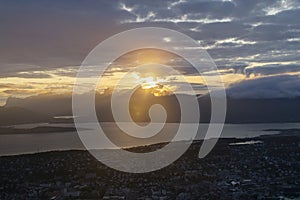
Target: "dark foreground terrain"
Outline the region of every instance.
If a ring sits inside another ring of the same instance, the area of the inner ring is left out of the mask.
[[[145,174],[131,174],[116,171],[105,166],[96,160],[86,151],[51,152],[28,155],[0,157],[0,199],[124,199],[223,199],[291,199],[300,198],[300,134],[294,134],[288,134],[289,131],[282,131],[282,134],[248,139],[221,139],[211,153],[205,159],[198,159],[197,156],[201,142],[195,142],[187,152],[177,161],[171,165],[159,171]],[[140,151],[145,151],[149,147],[141,147]],[[251,144],[243,144],[246,140]]]

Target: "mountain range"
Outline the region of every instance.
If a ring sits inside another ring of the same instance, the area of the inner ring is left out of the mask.
[[[226,123],[279,123],[300,122],[300,97],[296,98],[285,98],[267,99],[255,98],[239,99],[227,97],[227,104]],[[14,97],[8,98],[6,104],[0,108],[0,125],[8,125],[28,123],[49,122],[60,122],[58,116],[72,116],[72,95],[60,95],[48,94],[28,97],[23,99]],[[134,121],[141,122],[146,122],[150,120],[148,113],[150,107],[154,104],[161,104],[165,109],[167,113],[167,122],[180,122],[180,109],[179,104],[175,95],[160,96],[156,96],[149,92],[142,89],[138,89],[131,98],[129,107],[131,116]],[[114,121],[110,106],[111,94],[96,94],[96,108],[98,120],[102,122],[110,122]],[[197,99],[199,103],[200,113],[201,118],[200,122],[206,123],[210,121],[210,110],[211,108],[210,97],[206,95],[199,95]],[[187,101],[191,98],[196,98],[188,95],[182,94]],[[70,122],[70,120],[62,119],[62,122]]]

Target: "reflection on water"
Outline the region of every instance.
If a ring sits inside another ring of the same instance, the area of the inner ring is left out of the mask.
[[[256,144],[260,144],[264,142],[257,140],[251,140],[250,141],[240,142],[232,143],[228,144],[231,146],[240,145],[247,145]]]
[[[20,154],[38,152],[57,150],[84,149],[84,148],[76,132],[65,132],[61,133],[26,134],[8,135],[0,135],[0,155],[5,155]],[[234,137],[239,138],[249,138],[259,136],[259,135],[274,134],[278,133],[278,131],[262,131],[266,129],[283,129],[300,128],[300,123],[280,123],[276,124],[225,124],[221,137],[226,138],[230,138]],[[125,138],[120,137],[120,131],[114,123],[102,123],[102,124],[107,132],[113,140],[121,140]],[[178,129],[178,124],[167,124],[165,134],[160,134],[162,135],[149,143],[166,142],[170,137],[169,133]],[[15,125],[16,128],[33,128],[39,126],[71,127],[75,126],[72,124],[49,124],[44,123],[40,124]],[[200,126],[196,139],[202,139],[208,125],[206,124],[200,124]],[[123,142],[124,146],[138,146],[130,140]],[[99,148],[105,148],[109,145],[103,143],[99,144]]]

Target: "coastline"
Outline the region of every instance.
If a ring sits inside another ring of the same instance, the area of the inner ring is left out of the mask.
[[[300,129],[265,129],[267,130],[262,130],[267,132],[277,130],[275,131],[279,131],[279,133],[270,135],[267,134],[254,137],[236,138],[237,137],[227,138],[220,138],[218,139],[218,143],[228,143],[228,145],[235,143],[240,143],[242,144],[246,142],[245,146],[246,145],[252,145],[251,143],[247,144],[248,141],[258,141],[271,140],[280,137],[293,137],[300,138]],[[58,153],[79,152],[88,152],[88,150],[86,149],[77,149],[73,148],[75,149],[61,150],[54,150],[35,152],[27,152],[22,154],[0,155],[0,159],[2,157],[8,157],[23,156],[41,154],[54,153]],[[141,148],[143,152],[144,150],[148,148],[157,149],[169,143],[165,142],[160,142],[158,143],[138,146],[124,147],[122,149],[134,152],[138,152]],[[202,144],[203,140],[193,140],[192,145],[198,144]],[[115,149],[96,149],[99,150],[108,151],[113,150],[117,150]],[[179,143],[182,142],[190,142],[188,141],[175,141]],[[211,140],[215,138],[209,138],[211,139],[207,139],[207,140]]]
[[[168,167],[157,171],[144,174],[135,174],[125,173],[111,169],[104,165],[87,152],[82,150],[56,151],[23,155],[0,157],[0,171],[2,175],[0,182],[0,199],[25,198],[51,199],[53,196],[57,199],[73,198],[88,199],[109,199],[115,197],[126,199],[151,198],[154,194],[158,194],[162,197],[167,196],[171,199],[175,199],[183,194],[192,196],[197,199],[214,199],[219,196],[225,199],[263,199],[268,198],[279,199],[288,198],[292,199],[300,197],[299,186],[300,175],[298,170],[300,164],[298,159],[300,139],[299,135],[290,136],[281,134],[264,137],[256,137],[255,140],[263,141],[263,143],[236,145],[228,145],[233,142],[247,141],[247,138],[240,139],[236,138],[224,138],[220,139],[214,149],[203,160],[197,157],[202,141],[195,141],[184,155]],[[141,152],[150,147],[138,147]]]

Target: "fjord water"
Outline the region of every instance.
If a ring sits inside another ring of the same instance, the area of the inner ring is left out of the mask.
[[[24,134],[4,134],[0,135],[0,155],[12,155],[32,153],[60,150],[85,149],[77,133],[75,132],[42,133]],[[277,131],[263,131],[267,129],[300,129],[300,123],[270,123],[266,124],[225,124],[221,136],[223,138],[249,138],[263,135],[280,133]],[[167,133],[173,132],[174,134],[179,124],[167,124],[163,132],[160,136],[155,138],[153,137],[148,140],[132,140],[128,137],[120,137],[120,131],[114,123],[102,123],[103,128],[112,139],[118,143],[118,141],[122,140],[123,147],[130,146],[144,145],[162,142],[166,142],[173,136]],[[48,124],[45,123],[41,124],[34,124],[16,125],[15,128],[31,128],[39,126],[71,127],[73,127],[73,124]],[[203,137],[200,132],[205,130],[209,124],[201,124],[196,139],[202,139]],[[104,149],[108,147],[108,145],[104,143],[100,143],[98,148]]]

